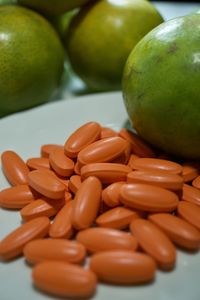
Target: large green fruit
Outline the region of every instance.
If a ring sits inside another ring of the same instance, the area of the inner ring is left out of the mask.
[[[149,142],[165,151],[178,156],[191,159],[200,159],[200,15],[195,14],[174,19],[162,24],[153,30],[143,38],[131,53],[126,64],[123,79],[123,91],[124,101],[131,121],[134,127],[139,134]]]
[[[0,9],[0,117],[7,114],[31,107],[42,103],[48,100],[59,84],[63,69],[64,59],[64,52],[60,40],[52,26],[40,15],[28,9],[16,6],[1,6]]]
[[[123,68],[127,58],[132,49],[145,34],[163,21],[162,17],[151,3],[145,0],[99,0],[101,1],[92,2],[82,8],[79,12],[73,19],[70,25],[66,39],[66,46],[70,61],[74,70],[85,82],[91,88],[97,90],[112,90],[121,88],[121,80]]]

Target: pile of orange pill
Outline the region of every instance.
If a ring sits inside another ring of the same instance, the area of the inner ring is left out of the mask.
[[[98,122],[88,122],[77,129],[68,137],[64,145],[46,144],[41,146],[41,156],[30,158],[25,162],[18,154],[11,150],[4,151],[1,155],[2,170],[12,187],[0,191],[0,207],[8,209],[19,209],[19,213],[23,222],[20,226],[0,241],[0,260],[9,261],[23,255],[28,263],[32,266],[32,279],[35,287],[44,292],[61,297],[80,298],[91,297],[97,291],[97,281],[119,285],[133,285],[152,282],[156,275],[156,269],[169,271],[175,268],[177,255],[176,247],[189,251],[198,251],[200,244],[200,183],[199,166],[197,162],[179,162],[169,159],[166,155],[154,150],[135,134],[124,128],[117,132],[109,128],[103,127]]]

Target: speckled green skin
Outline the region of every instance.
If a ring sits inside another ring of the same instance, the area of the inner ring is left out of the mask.
[[[89,87],[95,90],[113,90],[121,88],[121,78],[125,62],[130,52],[139,40],[148,32],[163,21],[162,17],[150,2],[143,0],[101,0],[87,5],[83,7],[75,18],[71,22],[66,39],[66,46],[70,61],[74,70],[85,82]]]
[[[60,80],[63,69],[64,53],[61,43],[53,27],[42,17],[38,14],[30,10],[15,6],[2,6],[0,9],[0,117],[7,114],[31,107],[42,103],[48,100],[58,85]]]
[[[85,4],[87,2],[92,0],[18,0],[18,3],[21,5],[26,6],[37,11],[41,13],[49,16],[53,16],[57,15],[62,14],[67,11],[69,11],[75,8],[77,8]]]
[[[123,91],[124,101],[131,121],[134,127],[141,136],[149,142],[165,151],[181,157],[192,159],[200,159],[200,15],[194,14],[169,21],[159,26],[144,37],[130,55],[126,64],[123,79]]]

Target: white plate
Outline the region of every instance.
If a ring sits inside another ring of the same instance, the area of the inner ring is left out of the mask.
[[[84,123],[92,120],[100,122],[103,126],[109,126],[117,130],[127,122],[127,115],[124,108],[121,93],[108,93],[104,94],[86,96],[70,100],[56,102],[49,104],[21,113],[16,114],[5,118],[0,121],[0,153],[5,150],[12,149],[18,153],[25,160],[30,157],[39,155],[41,145],[47,143],[64,143],[69,134],[78,127]],[[121,300],[180,300],[200,300],[200,286],[199,282],[200,270],[200,253],[188,254],[178,250],[177,266],[173,272],[163,272],[157,271],[155,282],[147,285],[131,287],[112,286],[101,284],[98,285],[97,292],[92,300],[106,300],[110,299]],[[31,268],[27,265],[22,257],[9,263],[0,263],[0,300],[12,300],[16,299],[25,300],[36,300],[55,299],[57,298],[47,296],[35,290],[32,285],[31,280]],[[20,224],[20,219],[19,212],[0,209],[0,239]],[[0,189],[9,186],[0,170]]]

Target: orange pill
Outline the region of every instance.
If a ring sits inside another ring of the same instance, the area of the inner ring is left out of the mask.
[[[82,263],[86,255],[86,250],[84,246],[76,241],[70,241],[63,239],[38,239],[30,242],[24,247],[23,252],[26,259],[30,264],[36,264],[43,261],[52,260],[63,261],[71,263]]]
[[[120,249],[135,251],[137,248],[138,244],[136,239],[132,236],[129,233],[114,229],[108,228],[92,227],[94,228],[89,228],[81,231],[77,234],[76,238],[79,242],[85,246],[88,251],[88,252],[93,253],[103,251],[113,250]]]
[[[153,170],[157,170],[164,171],[169,173],[181,175],[182,173],[182,167],[180,164],[167,160],[155,158],[139,158],[134,160],[132,165],[134,169],[139,170],[148,170],[152,171]]]
[[[148,282],[153,280],[155,276],[156,269],[156,265],[154,260],[149,256],[142,253],[123,250],[114,250],[116,251],[101,252],[93,255],[90,260],[90,268],[97,276],[97,278],[101,281],[114,284],[123,284],[127,285],[134,284],[138,284]]]
[[[151,221],[167,234],[168,237],[176,244],[181,247],[191,250],[196,250],[199,248],[200,244],[200,232],[193,226],[187,222],[180,218],[171,214],[161,213],[159,214],[153,214],[149,216],[149,220]]]
[[[132,148],[132,152],[140,157],[155,157],[155,154],[151,147],[145,142],[136,134],[132,132],[125,128],[122,128],[119,133],[119,136],[125,139],[130,143]]]
[[[28,221],[37,217],[43,216],[50,217],[54,216],[58,211],[64,204],[64,200],[60,201],[56,201],[51,199],[38,199],[34,201],[33,201],[24,207],[20,210],[20,214],[22,218],[24,221]]]
[[[120,195],[120,199],[123,204],[133,209],[146,211],[153,212],[169,212],[175,210],[178,204],[179,199],[177,195],[173,192],[166,189],[160,187],[147,184],[137,183],[124,184],[121,188]]]
[[[180,201],[178,205],[178,210],[177,208],[178,215],[184,219],[188,222],[193,225],[200,230],[200,207],[195,204],[185,201]]]
[[[198,168],[199,169],[196,163],[185,163],[181,166],[183,167],[183,170],[182,174],[184,182],[189,182],[196,178],[199,174]]]
[[[183,186],[183,180],[182,176],[175,174],[165,172],[158,170],[135,170],[137,171],[133,171],[127,175],[127,182],[130,183],[144,183],[149,184],[176,191],[181,190]]]
[[[105,138],[118,136],[118,133],[114,130],[110,128],[106,127],[102,127],[101,130],[100,138],[102,139]]]
[[[65,143],[64,148],[65,154],[70,157],[72,158],[77,157],[78,154],[83,148],[96,141],[100,138],[101,130],[101,125],[96,122],[88,122],[80,127],[73,133],[71,134]]]
[[[101,227],[106,227],[116,229],[124,229],[128,227],[132,220],[140,217],[139,213],[136,212],[130,209],[123,207],[116,207],[114,208],[109,210],[100,215],[96,220],[96,224]]]
[[[84,269],[82,267],[64,262],[58,261],[45,261],[38,264],[33,268],[32,273],[32,277],[34,285],[39,289],[44,292],[57,296],[71,298],[84,298],[91,297],[95,293],[97,280],[96,281],[96,276],[92,271]]]
[[[80,230],[86,228],[87,228],[92,225],[95,220],[99,210],[100,205],[102,188],[101,183],[96,177],[92,176],[84,180],[81,185],[74,198],[73,203],[72,216],[71,218],[73,227],[76,229]]]
[[[27,178],[29,171],[29,170],[25,163],[19,155],[13,151],[8,150],[8,151],[3,152],[1,156],[2,167],[4,174],[11,185],[15,186],[16,185],[20,185],[27,184]]]
[[[74,168],[74,172],[76,175],[80,175],[81,173],[81,167],[83,167],[79,164],[78,160],[75,164]]]
[[[65,198],[65,203],[66,203],[72,200],[72,194],[70,192],[66,191],[65,190],[64,200]]]
[[[69,189],[72,193],[76,194],[76,193],[80,187],[82,182],[81,180],[81,176],[77,175],[72,175],[69,180],[69,186],[68,184]]]
[[[40,169],[41,170],[36,170],[29,172],[28,177],[28,182],[31,187],[38,192],[44,196],[51,199],[59,199],[64,198],[65,188],[64,184],[59,180],[56,177],[51,171],[42,170]]]
[[[194,187],[187,184],[184,184],[183,187],[182,200],[183,200],[194,203],[194,204],[199,205],[200,205],[200,190]]]
[[[68,157],[64,154],[64,149],[60,147],[58,147],[51,151],[51,152],[49,156],[49,161],[52,168],[57,174],[61,176],[68,177],[72,175],[74,170],[74,161]]]
[[[89,145],[79,152],[77,159],[81,165],[85,165],[91,163],[97,163],[110,162],[121,156],[123,154],[129,149],[129,145],[126,140],[123,139],[119,137],[109,137],[111,138],[107,138],[101,139]]]
[[[34,196],[29,186],[27,185],[18,185],[16,186],[15,186],[8,188],[5,189],[0,192],[0,206],[9,209],[17,209],[22,208],[33,201],[34,200],[35,200]]]
[[[54,144],[45,144],[43,145],[42,145],[40,150],[41,154],[41,156],[45,158],[49,158],[49,156],[52,151],[53,150],[57,148],[63,148],[63,146],[62,145]]]
[[[131,231],[138,241],[141,248],[147,253],[154,258],[160,268],[164,270],[168,270],[173,268],[175,264],[176,260],[176,250],[174,246],[166,234],[162,231],[155,225],[149,221],[142,219],[133,220],[130,226]]]
[[[200,189],[200,176],[197,176],[192,182],[192,186],[198,189]]]
[[[129,159],[128,163],[127,163],[130,168],[133,169],[133,161],[138,158],[140,157],[134,154],[131,154],[129,158]]]
[[[124,186],[125,182],[121,181],[123,182],[115,182],[107,186],[102,192],[102,199],[106,204],[107,206],[111,207],[115,207],[120,205],[121,204],[120,199],[120,191],[123,184]]]
[[[52,224],[50,225],[49,236],[53,238],[69,238],[72,236],[73,232],[72,224],[71,220],[72,210],[72,201],[70,201],[65,204],[57,214]]]
[[[81,169],[81,176],[82,180],[90,176],[95,176],[104,184],[110,184],[119,181],[126,181],[127,174],[132,171],[128,166],[122,164],[112,163],[93,163],[83,166]]]
[[[0,258],[3,260],[9,260],[18,256],[22,254],[23,249],[26,244],[32,240],[35,239],[41,238],[47,235],[49,229],[50,223],[49,219],[46,217],[38,217],[20,226],[9,234],[4,238],[1,240],[0,245]]]
[[[27,165],[30,170],[34,170],[46,168],[44,169],[50,169],[49,159],[44,157],[35,157],[33,158],[29,158],[26,162]]]

